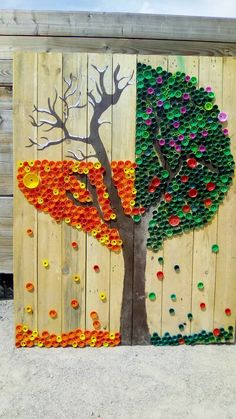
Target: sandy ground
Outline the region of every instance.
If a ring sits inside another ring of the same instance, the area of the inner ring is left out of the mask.
[[[59,418],[78,419],[96,418],[107,419],[187,419],[236,419],[236,346],[154,347],[131,347],[75,349],[71,348],[43,349],[38,348],[26,349],[15,349],[13,341],[13,301],[1,301],[0,306],[0,418],[55,419]]]

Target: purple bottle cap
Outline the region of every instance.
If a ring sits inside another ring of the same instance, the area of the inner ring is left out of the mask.
[[[189,100],[190,99],[190,95],[188,93],[184,93],[182,97],[183,97],[184,100]],[[189,76],[188,75],[188,77],[189,77]],[[185,79],[186,81],[186,78]]]
[[[169,142],[169,146],[171,147],[175,147],[176,143],[175,143],[174,139],[171,139]]]
[[[222,131],[225,136],[229,135],[228,134],[228,129],[226,128],[225,127]]]
[[[163,138],[159,140],[159,145],[161,146],[165,145],[165,138],[164,140]]]
[[[180,124],[178,121],[174,121],[173,124],[174,128],[179,128]]]
[[[185,81],[190,81],[191,77],[188,75],[185,76]]]
[[[180,134],[178,137],[179,142],[180,141],[183,141],[184,139],[184,135]]]
[[[148,95],[149,94],[153,94],[154,93],[154,89],[151,87],[150,86],[147,90]]]
[[[175,149],[177,152],[181,152],[181,146],[180,145],[176,145],[175,148]]]
[[[212,91],[212,88],[209,86],[208,85],[205,89],[205,91],[209,93],[210,92]]]
[[[149,108],[146,109],[146,114],[151,114],[153,111],[153,109],[149,107]]]
[[[203,137],[207,137],[208,135],[208,131],[204,130],[203,129],[202,133],[201,133]]]
[[[206,147],[204,145],[200,145],[199,148],[200,153],[201,152],[205,152],[206,151]]]
[[[228,118],[227,114],[224,112],[220,112],[218,116],[218,120],[221,122],[226,122]]]
[[[181,107],[180,110],[181,113],[184,114],[188,111],[187,110],[186,107]]]
[[[163,101],[162,100],[158,100],[157,105],[158,107],[162,107],[163,105]]]
[[[189,136],[192,140],[193,139],[196,137],[196,134],[194,133],[190,133]]]
[[[145,124],[149,126],[152,124],[152,120],[151,119],[147,119],[146,121],[145,119]]]
[[[161,76],[160,76],[158,77],[157,77],[156,81],[158,84],[162,84],[163,80]]]

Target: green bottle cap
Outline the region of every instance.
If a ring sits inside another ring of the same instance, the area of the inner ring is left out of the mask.
[[[192,313],[188,313],[187,316],[190,321],[194,318],[193,317]]]
[[[161,176],[164,180],[165,179],[169,177],[169,171],[165,170],[163,170]]]
[[[199,290],[203,290],[204,289],[204,285],[203,282],[199,282],[197,285],[197,286]]]
[[[156,299],[156,294],[154,292],[150,292],[152,293],[149,293],[149,297],[150,301],[155,301]]]
[[[170,315],[173,315],[171,316],[175,315],[175,310],[172,308],[170,308],[169,311]]]
[[[162,266],[164,263],[164,258],[163,257],[160,257],[159,256],[158,261]]]
[[[218,253],[219,251],[219,246],[217,244],[213,244],[212,247],[212,252],[214,253]]]
[[[134,222],[138,223],[139,221],[140,223],[141,217],[140,215],[139,215],[134,215],[133,218]]]
[[[176,294],[171,294],[170,298],[171,298],[172,301],[176,301],[177,297],[176,299]]]

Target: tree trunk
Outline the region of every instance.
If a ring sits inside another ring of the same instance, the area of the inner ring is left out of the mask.
[[[123,344],[150,344],[150,336],[147,324],[146,302],[145,293],[145,280],[146,258],[146,225],[145,218],[138,224],[134,227],[132,219],[127,218],[127,224],[119,230],[123,241],[123,247],[124,267],[125,271],[124,276],[124,280],[123,295],[121,313],[121,335]]]
[[[133,323],[132,344],[137,345],[145,345],[150,344],[150,333],[148,327],[147,320],[146,301],[145,284],[146,280],[145,276],[146,266],[147,248],[146,244],[147,232],[149,218],[149,214],[145,214],[147,215],[142,219],[140,223],[136,224],[134,230],[134,257],[133,300]]]

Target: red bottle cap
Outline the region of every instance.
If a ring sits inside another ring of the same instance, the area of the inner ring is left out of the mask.
[[[214,337],[215,336],[219,336],[220,334],[220,329],[216,328],[213,330]]]
[[[169,219],[169,224],[172,226],[177,226],[179,225],[181,221],[179,217],[176,215],[172,215]]]
[[[204,203],[206,207],[210,207],[212,204],[212,200],[209,198],[208,198],[204,200]]]
[[[161,183],[160,179],[158,177],[154,177],[152,180],[152,184],[155,188],[159,186]]]
[[[225,314],[228,316],[232,315],[231,314],[231,309],[230,308],[226,308],[225,310]]]
[[[165,193],[164,198],[166,202],[171,202],[172,199],[172,195],[169,193]]]
[[[198,192],[195,188],[191,188],[193,189],[190,189],[188,193],[189,197],[193,198],[197,197],[198,193]]]
[[[213,191],[214,190],[216,186],[213,182],[210,182],[206,184],[206,187],[208,191]]]
[[[182,176],[181,177],[181,182],[186,183],[188,180],[189,179],[188,176],[184,175]]]
[[[197,162],[195,158],[191,158],[187,160],[187,164],[189,168],[193,169],[196,168],[197,164]]]
[[[158,271],[156,274],[158,279],[161,280],[165,279],[164,278],[164,273],[162,271]]]
[[[190,212],[191,208],[189,205],[184,205],[182,208],[183,212],[186,213]]]
[[[202,302],[201,304],[200,302],[200,306],[201,310],[205,310],[206,308],[206,304]]]

